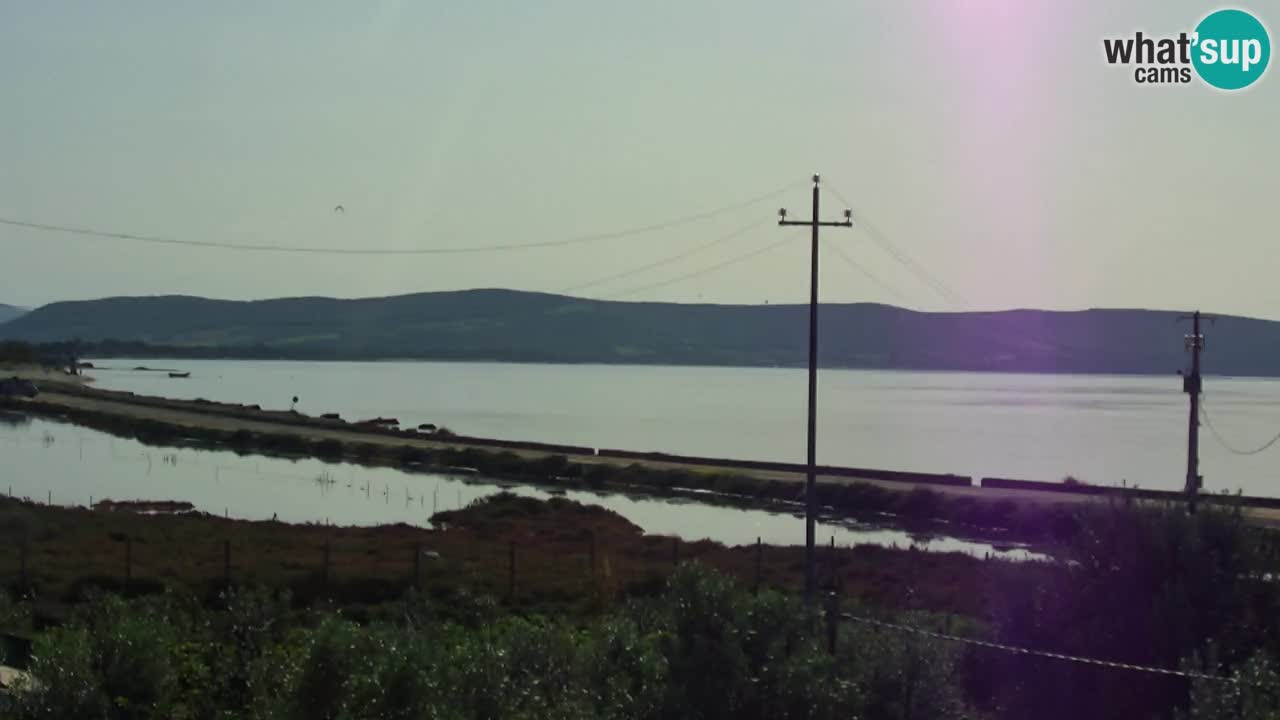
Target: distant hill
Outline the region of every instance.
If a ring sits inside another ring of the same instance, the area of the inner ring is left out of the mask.
[[[83,353],[327,359],[404,358],[541,362],[791,366],[806,365],[807,305],[750,306],[612,302],[503,290],[470,290],[363,299],[297,298],[242,302],[180,296],[126,297],[49,304],[0,326],[0,338],[46,343],[73,339],[97,344]],[[961,313],[922,313],[876,304],[823,305],[819,362],[828,367],[1004,371],[1172,374],[1187,363],[1181,340],[1188,327],[1175,323],[1175,312],[1118,309],[1065,312],[1029,310]],[[1225,316],[1211,328],[1204,370],[1217,374],[1280,376],[1280,322]]]
[[[15,306],[0,303],[0,325],[14,319],[27,312],[26,309]]]

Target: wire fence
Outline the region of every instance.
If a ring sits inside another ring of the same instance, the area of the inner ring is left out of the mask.
[[[643,553],[649,561],[647,570],[663,564],[671,571],[701,553],[686,551],[680,538],[649,538],[644,547],[607,545],[592,531],[554,548],[527,549],[514,540],[461,546],[466,554],[442,559],[440,549],[427,538],[402,539],[393,545],[371,537],[362,540],[327,538],[319,542],[293,542],[282,558],[242,537],[235,540],[210,537],[197,542],[163,543],[111,531],[92,544],[97,562],[77,557],[56,539],[8,541],[11,551],[0,563],[0,580],[27,597],[43,585],[75,586],[84,583],[117,587],[127,593],[156,591],[165,581],[178,580],[190,586],[228,587],[259,582],[269,575],[276,587],[305,588],[308,594],[324,597],[346,583],[366,592],[372,587],[382,596],[425,587],[428,573],[452,586],[475,585],[476,576],[459,570],[482,560],[488,562],[488,574],[480,588],[514,603],[535,594],[524,586],[542,585],[546,575],[577,576],[585,590],[610,574],[610,553]],[[1241,683],[1236,677],[1116,661],[1001,643],[840,611],[841,594],[832,558],[824,556],[825,615],[830,653],[835,653],[841,621],[999,652],[1114,670],[1214,682]],[[766,548],[757,537],[748,582],[753,594],[765,587],[764,558]],[[308,526],[313,531],[356,531],[361,529],[324,526]],[[361,562],[374,551],[382,554],[378,561]],[[90,566],[78,574],[75,567],[80,560]],[[345,556],[345,563],[334,563],[337,554]]]
[[[154,592],[170,585],[196,590],[262,585],[294,591],[304,597],[378,601],[397,597],[410,589],[445,586],[482,592],[515,603],[553,598],[566,599],[604,582],[621,587],[652,577],[664,578],[684,561],[699,558],[713,546],[708,543],[687,543],[676,537],[619,538],[606,532],[573,530],[547,544],[530,546],[515,540],[477,536],[444,543],[427,530],[410,530],[388,537],[375,535],[379,528],[318,525],[295,526],[311,536],[291,541],[265,533],[246,536],[229,527],[224,535],[213,525],[196,532],[173,536],[122,529],[78,532],[62,538],[57,527],[35,528],[20,538],[11,533],[0,541],[0,584],[23,597],[72,597],[87,585],[133,594]],[[756,593],[763,587],[763,542],[758,537],[754,547],[754,579],[747,579]],[[118,512],[106,510],[94,514],[114,516]],[[287,525],[270,521],[255,525]]]
[[[1043,658],[1112,669],[1219,682],[1238,683],[1237,678],[1233,677],[1125,663],[1089,657],[1079,656],[1010,645],[949,634],[912,626],[888,622],[841,612],[838,619],[902,633],[907,633],[939,640],[1000,651],[1013,654]]]

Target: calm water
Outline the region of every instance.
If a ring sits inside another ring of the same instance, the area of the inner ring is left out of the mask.
[[[806,371],[786,369],[396,362],[326,363],[272,361],[104,360],[93,373],[101,387],[188,399],[198,397],[285,409],[297,395],[299,410],[312,414],[339,412],[348,420],[391,415],[407,425],[430,421],[470,435],[739,458],[804,462]],[[819,381],[818,461],[830,464],[1057,481],[1068,475],[1097,484],[1135,483],[1150,488],[1181,489],[1185,475],[1187,403],[1179,376],[1143,377],[886,372],[822,370]],[[1205,405],[1216,428],[1237,449],[1260,445],[1280,430],[1280,381],[1210,377],[1205,380]],[[1201,468],[1207,490],[1242,489],[1249,494],[1280,496],[1280,447],[1248,457],[1229,454],[1204,427]],[[189,380],[126,370],[139,365],[191,371]]]
[[[275,515],[282,521],[366,525],[401,522],[427,527],[433,511],[453,509],[505,489],[524,496],[547,498],[551,494],[539,489],[393,469],[329,463],[311,459],[292,460],[186,448],[155,448],[69,424],[8,414],[0,415],[0,492],[61,505],[84,505],[107,498],[189,501],[202,511],[249,519],[268,519]],[[614,494],[569,491],[567,498],[612,509],[650,533],[678,536],[686,540],[711,539],[732,545],[755,543],[757,536],[774,545],[803,545],[804,519],[790,514],[712,506],[695,502],[637,498]],[[988,552],[1010,558],[1028,557],[1026,551],[995,552],[990,545],[951,538],[921,538],[901,531],[862,525],[821,523],[817,535],[825,543],[833,537],[841,545],[865,543],[982,554]]]

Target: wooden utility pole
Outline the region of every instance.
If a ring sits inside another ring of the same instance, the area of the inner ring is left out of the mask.
[[[1194,515],[1197,508],[1198,492],[1202,484],[1202,478],[1199,473],[1199,433],[1200,396],[1202,389],[1201,366],[1201,353],[1205,346],[1204,336],[1201,331],[1201,319],[1214,319],[1203,315],[1197,310],[1193,314],[1180,316],[1179,320],[1192,320],[1192,334],[1184,336],[1184,348],[1191,353],[1191,370],[1183,376],[1183,391],[1189,394],[1189,411],[1187,467],[1184,491],[1187,497],[1188,511]]]
[[[811,260],[809,317],[807,459],[805,500],[806,508],[806,558],[805,599],[808,604],[813,602],[816,587],[815,562],[816,478],[816,402],[817,380],[818,289],[819,271],[819,228],[823,226],[834,227],[852,227],[852,214],[850,209],[845,210],[843,222],[823,222],[819,220],[819,176],[814,174],[812,194],[812,217],[805,221],[788,221],[786,208],[779,210],[779,226],[809,226],[811,230]]]

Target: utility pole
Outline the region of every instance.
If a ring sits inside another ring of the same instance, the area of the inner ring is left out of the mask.
[[[806,221],[788,221],[785,207],[779,211],[779,226],[810,226],[812,231],[809,319],[807,456],[805,496],[806,540],[805,601],[812,605],[816,587],[815,564],[816,560],[815,541],[816,497],[816,408],[819,256],[819,228],[823,226],[834,227],[852,227],[851,209],[844,210],[844,220],[836,222],[823,222],[819,220],[819,176],[815,174],[813,178],[811,219]]]
[[[1202,388],[1200,355],[1205,346],[1204,336],[1201,331],[1201,319],[1215,319],[1201,314],[1196,310],[1193,314],[1180,316],[1179,320],[1192,320],[1192,334],[1184,336],[1184,346],[1192,355],[1190,372],[1183,375],[1183,391],[1189,394],[1189,415],[1187,465],[1185,488],[1189,513],[1196,513],[1198,491],[1203,482],[1198,469],[1199,458],[1198,439],[1200,395]]]

